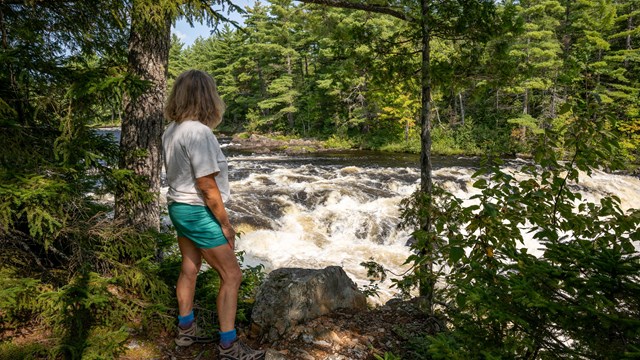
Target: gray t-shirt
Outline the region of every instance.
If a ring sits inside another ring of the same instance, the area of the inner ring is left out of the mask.
[[[194,205],[206,205],[202,195],[196,185],[196,178],[216,173],[215,179],[224,203],[230,198],[230,192],[228,178],[228,166],[227,161],[214,134],[209,127],[196,120],[186,120],[180,123],[172,122],[164,132],[162,139],[165,169],[169,187],[167,198],[168,203],[176,202]]]

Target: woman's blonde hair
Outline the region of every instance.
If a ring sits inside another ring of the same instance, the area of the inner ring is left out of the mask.
[[[213,129],[221,123],[225,107],[224,103],[218,94],[216,84],[213,78],[205,72],[197,70],[188,70],[179,75],[176,79],[166,103],[164,110],[164,114],[167,119],[172,121],[181,122],[185,120],[197,120]]]

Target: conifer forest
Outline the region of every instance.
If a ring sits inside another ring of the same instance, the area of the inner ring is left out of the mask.
[[[223,124],[214,131],[245,140],[255,134],[283,140],[314,139],[333,151],[367,151],[416,154],[416,192],[400,201],[398,226],[411,234],[409,270],[398,276],[375,262],[364,262],[373,280],[391,278],[396,296],[404,300],[420,298],[423,312],[438,325],[417,333],[398,348],[372,353],[372,359],[640,359],[640,203],[622,206],[640,200],[640,187],[621,194],[603,193],[595,199],[584,196],[583,180],[597,172],[637,179],[640,173],[640,0],[263,0],[245,6],[230,0],[0,0],[0,359],[73,359],[162,358],[131,354],[131,338],[157,341],[174,329],[177,306],[174,292],[181,261],[173,230],[163,224],[161,135],[167,123],[163,116],[164,101],[177,75],[188,69],[201,69],[213,76],[226,106]],[[446,188],[433,174],[432,156],[462,156],[478,160],[466,199]],[[254,295],[267,274],[261,265],[244,267],[237,322],[248,327]],[[213,314],[219,278],[211,270],[201,273],[195,297]],[[211,34],[187,46],[171,30],[177,21],[209,25]],[[538,255],[520,246],[530,236],[544,248]],[[119,128],[119,141],[95,130],[104,127]],[[515,159],[519,165],[516,174],[504,163]],[[364,292],[375,297],[374,280]]]

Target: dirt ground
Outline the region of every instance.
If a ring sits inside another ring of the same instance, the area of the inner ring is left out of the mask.
[[[408,302],[397,302],[366,311],[358,312],[339,311],[313,320],[290,329],[282,340],[271,343],[261,342],[256,336],[252,336],[250,329],[240,329],[241,336],[245,342],[255,348],[270,349],[273,358],[297,360],[322,360],[375,359],[377,355],[384,359],[384,353],[389,352],[404,359],[413,359],[411,352],[411,340],[438,331],[442,326],[441,322],[424,314],[419,308],[419,301],[415,300]],[[170,345],[162,349],[162,359],[179,360],[217,359],[216,344],[207,344],[181,348]],[[162,340],[172,344],[173,339]],[[135,359],[127,356],[123,359]]]

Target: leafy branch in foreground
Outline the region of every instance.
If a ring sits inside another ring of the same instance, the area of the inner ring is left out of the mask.
[[[410,351],[435,359],[521,358],[530,359],[570,358],[575,359],[616,359],[637,357],[640,346],[640,255],[640,210],[622,209],[617,196],[605,195],[594,201],[587,200],[580,191],[580,180],[592,174],[596,166],[616,168],[619,154],[617,140],[610,130],[605,104],[598,102],[596,97],[588,93],[562,110],[571,120],[559,133],[548,129],[540,135],[534,162],[507,164],[499,160],[486,161],[474,175],[474,192],[470,199],[462,200],[442,190],[434,193],[433,201],[426,201],[421,193],[404,202],[404,220],[419,230],[419,220],[428,211],[433,219],[433,232],[418,230],[413,234],[417,241],[433,241],[435,252],[428,254],[417,253],[408,259],[413,265],[429,260],[438,265],[436,297],[447,306],[439,310],[449,321],[451,330],[419,340]],[[422,276],[435,276],[416,271],[397,284],[403,288],[416,286]],[[565,154],[554,149],[565,149]]]

